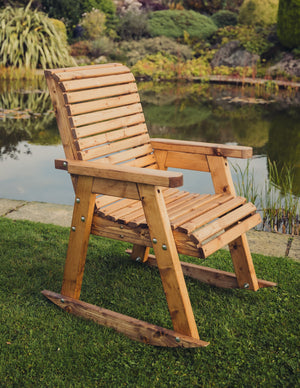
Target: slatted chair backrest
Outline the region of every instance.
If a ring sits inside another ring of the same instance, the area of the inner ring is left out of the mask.
[[[45,73],[53,104],[65,152],[67,158],[92,161],[99,160],[114,164],[125,164],[138,167],[158,168],[151,144],[134,77],[128,68],[120,64],[109,64],[84,67],[46,70]]]

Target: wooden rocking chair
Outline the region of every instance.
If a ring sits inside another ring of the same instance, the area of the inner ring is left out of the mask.
[[[186,275],[215,286],[248,288],[255,291],[262,287],[275,286],[275,283],[257,279],[245,233],[261,221],[254,205],[236,195],[226,157],[249,158],[252,154],[252,148],[161,139],[150,139],[147,129],[134,77],[128,68],[120,64],[106,64],[73,68],[46,70],[45,74],[50,92],[65,153],[67,160],[56,160],[56,168],[67,170],[71,175],[75,193],[75,202],[61,295],[44,289],[43,294],[57,305],[74,314],[89,318],[103,325],[109,326],[133,339],[154,345],[176,347],[191,347],[208,346],[208,342],[200,341],[184,278]],[[89,237],[90,233],[132,243],[134,248],[130,252],[132,259],[158,266],[173,325],[174,331],[79,301]],[[182,173],[166,171],[170,167],[210,172],[216,193],[212,195],[191,194],[176,188],[183,184]],[[236,274],[181,262],[178,253],[204,258],[228,244]],[[148,254],[151,246],[154,250],[155,256]]]

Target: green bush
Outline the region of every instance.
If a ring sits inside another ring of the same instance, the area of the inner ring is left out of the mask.
[[[94,9],[89,12],[85,13],[80,21],[80,23],[81,27],[82,25],[84,38],[87,39],[94,40],[104,35],[106,27],[105,26],[106,18],[105,14],[98,9]]]
[[[269,42],[268,37],[268,31],[262,30],[258,31],[252,26],[247,26],[239,25],[237,26],[228,26],[218,30],[214,37],[216,39],[221,41],[221,46],[229,42],[229,41],[236,40],[240,41],[241,45],[248,51],[252,53],[260,55],[267,51],[271,48],[273,44]]]
[[[117,33],[122,40],[138,40],[144,37],[149,36],[149,32],[148,17],[146,13],[139,11],[129,11],[121,15],[119,22],[116,29]]]
[[[106,17],[106,25],[108,29],[114,29],[116,9],[114,2],[111,0],[47,0],[41,0],[43,11],[47,13],[50,17],[58,19],[63,20],[67,26],[68,34],[71,35],[74,27],[78,24],[80,19],[83,14],[92,11],[93,8],[101,11],[105,13]]]
[[[300,0],[280,0],[279,2],[278,15],[277,32],[279,39],[283,46],[291,49],[294,48],[300,48]]]
[[[63,42],[67,43],[67,30],[65,24],[60,20],[54,19],[52,18],[50,19],[52,23],[60,35]]]
[[[164,36],[147,39],[142,39],[138,41],[131,41],[129,42],[125,41],[120,43],[120,48],[126,58],[128,65],[132,66],[139,60],[143,59],[147,55],[161,53],[169,55],[175,56],[180,59],[186,60],[192,58],[192,50],[186,45],[180,44],[173,40]]]
[[[7,66],[33,68],[60,67],[74,64],[68,52],[68,48],[65,41],[61,38],[61,33],[57,31],[52,21],[44,13],[30,10],[30,2],[26,8],[13,8],[9,6],[4,9],[0,12],[0,24],[2,27],[0,30],[0,66]]]
[[[159,36],[164,36],[177,39],[180,38],[184,38],[185,31],[192,39],[208,39],[217,29],[217,27],[212,20],[208,17],[200,14],[191,10],[190,11],[184,10],[185,11],[173,10],[167,10],[165,11],[157,11],[150,14],[149,25],[150,34],[152,37]]]
[[[279,0],[245,0],[241,7],[238,20],[240,24],[251,25],[266,27],[277,23],[277,18],[278,6]]]
[[[224,10],[221,10],[211,16],[213,17],[211,17],[213,21],[217,26],[217,27],[222,28],[226,26],[231,25],[235,26],[237,23],[237,14],[233,12]]]

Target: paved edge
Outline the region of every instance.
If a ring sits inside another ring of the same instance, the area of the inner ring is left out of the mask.
[[[4,199],[0,199],[0,216],[14,220],[27,220],[31,221],[57,225],[65,227],[70,227],[72,218],[73,206],[49,203],[37,202],[31,202],[19,200]],[[277,233],[265,232],[252,230],[246,233],[247,235],[251,252],[268,256],[283,257],[288,257],[300,262],[300,236],[293,236]]]

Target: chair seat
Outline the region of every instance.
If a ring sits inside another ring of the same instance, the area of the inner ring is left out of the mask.
[[[246,203],[246,199],[228,194],[197,194],[172,188],[162,189],[169,218],[178,251],[184,254],[196,255],[201,258],[205,258],[225,245],[236,239],[242,233],[247,231],[260,223],[261,219],[253,203]],[[124,199],[108,196],[103,196],[97,199],[97,208],[93,224],[95,234],[107,235],[103,231],[99,233],[99,229],[107,229],[111,234],[111,229],[115,229],[121,241],[124,237],[124,233],[135,236],[132,241],[136,241],[136,234],[142,236],[144,245],[146,240],[148,246],[152,245],[144,213],[141,202],[136,200]]]

